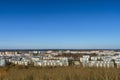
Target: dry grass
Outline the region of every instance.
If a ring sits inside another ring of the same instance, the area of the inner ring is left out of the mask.
[[[28,67],[20,66],[17,66],[13,67],[8,67],[0,68],[0,80],[120,80],[120,70],[115,68],[105,68],[107,69],[103,68],[85,68],[76,66],[64,67],[59,67],[51,68],[53,67],[49,68],[51,67],[47,68],[49,67],[44,68],[36,67]]]

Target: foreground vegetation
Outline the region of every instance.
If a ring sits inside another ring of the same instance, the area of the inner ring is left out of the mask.
[[[22,66],[8,66],[6,67],[1,67],[0,70],[0,80],[120,80],[120,69],[112,68],[85,68],[76,66],[64,67],[49,67],[41,68],[43,67],[38,67],[28,66],[30,67]]]

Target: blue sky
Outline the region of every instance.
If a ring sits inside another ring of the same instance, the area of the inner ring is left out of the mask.
[[[0,48],[37,48],[41,49],[50,48],[74,48],[78,49],[99,48],[120,48],[120,36],[119,38],[120,32],[120,1],[118,0],[4,0],[0,0]]]

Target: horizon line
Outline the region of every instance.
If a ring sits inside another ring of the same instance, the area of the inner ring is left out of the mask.
[[[88,48],[84,49],[76,49],[78,48],[74,49],[61,49],[63,48],[59,49],[56,48],[52,49],[48,48],[50,49],[45,48],[47,49],[18,49],[20,48],[16,49],[9,49],[5,48],[7,49],[0,49],[0,51],[42,51],[55,50],[120,50],[118,47],[118,49],[116,48],[117,49],[111,48],[106,49],[108,48],[104,49],[106,48],[103,49],[101,48],[97,49],[98,48],[90,49],[86,49]]]

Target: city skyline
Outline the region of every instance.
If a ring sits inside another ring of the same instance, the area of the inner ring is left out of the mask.
[[[116,0],[86,0],[69,0],[71,1],[65,0],[43,0],[45,1],[39,0],[16,0],[18,1],[12,0],[3,0],[5,1],[0,1],[0,49],[30,49],[28,48],[37,49],[35,48],[42,49],[65,49],[63,48],[70,49],[100,49],[98,48],[105,49],[113,49],[119,49],[120,47],[120,37],[119,39],[120,30],[119,32],[120,26],[120,4],[119,6],[120,1]]]

